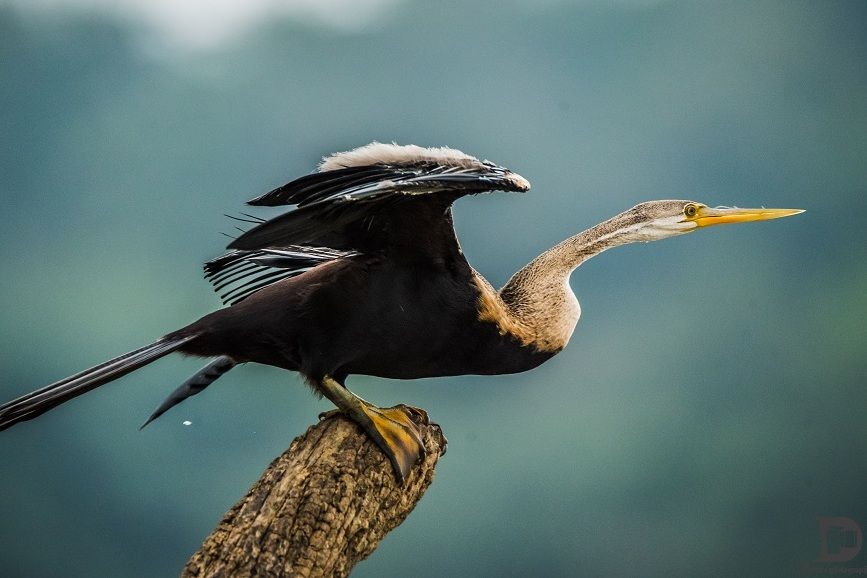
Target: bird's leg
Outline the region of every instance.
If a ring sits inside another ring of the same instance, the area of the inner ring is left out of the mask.
[[[392,463],[398,483],[402,485],[414,464],[425,455],[420,426],[429,424],[427,413],[423,410],[402,404],[393,407],[380,408],[360,398],[329,376],[325,376],[319,383],[321,392],[337,406],[338,410],[357,423],[380,448]],[[333,412],[328,412],[319,416],[325,417]]]

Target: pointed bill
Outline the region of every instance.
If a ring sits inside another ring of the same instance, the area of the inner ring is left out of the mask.
[[[695,215],[688,219],[696,223],[698,227],[726,224],[768,220],[780,218],[795,215],[805,211],[802,209],[773,209],[761,208],[755,209],[699,207]]]

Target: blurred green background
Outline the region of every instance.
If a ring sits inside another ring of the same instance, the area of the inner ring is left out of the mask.
[[[525,375],[398,381],[356,377],[349,382],[360,395],[386,405],[402,402],[423,406],[442,425],[451,442],[434,484],[410,518],[358,567],[355,576],[792,576],[818,556],[817,516],[848,516],[867,529],[867,127],[867,2],[700,2],[307,0],[224,3],[129,0],[0,0],[0,264],[0,396],[5,400],[143,344],[220,306],[201,274],[200,263],[219,253],[243,201],[311,170],[321,155],[378,140],[454,147],[510,167],[533,181],[531,194],[465,198],[456,207],[457,230],[471,262],[496,285],[549,245],[646,199],[688,198],[714,205],[803,207],[808,213],[782,221],[715,229],[663,242],[617,249],[584,264],[571,279],[585,312],[566,352]],[[4,576],[171,576],[275,456],[329,407],[309,394],[296,375],[256,365],[240,368],[140,433],[137,428],[164,396],[202,362],[172,357],[0,435],[0,573]],[[847,565],[867,566],[867,549]]]

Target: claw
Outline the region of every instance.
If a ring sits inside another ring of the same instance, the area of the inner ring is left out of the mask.
[[[419,425],[426,425],[428,421],[427,414],[422,410],[401,404],[390,408],[379,408],[375,406],[364,404],[362,408],[363,413],[368,419],[368,424],[360,424],[390,460],[394,469],[398,485],[403,485],[413,465],[426,456]]]
[[[337,409],[325,411],[318,414],[318,419],[321,421],[329,418],[334,416],[338,414],[345,415],[344,411]]]
[[[424,409],[404,404],[400,404],[394,407],[401,408],[406,411],[410,418],[418,424],[426,426],[430,424],[428,413]]]
[[[402,404],[387,408],[380,408],[361,399],[331,377],[326,375],[319,382],[320,391],[334,403],[338,409],[360,426],[377,445],[389,459],[393,467],[398,485],[403,485],[413,466],[426,455],[422,437],[421,427],[429,424],[428,414],[422,409]],[[334,411],[320,414],[320,420],[333,415]]]
[[[448,446],[448,440],[444,434],[442,428],[439,424],[435,422],[431,422],[430,425],[436,427],[443,441],[442,446],[442,450],[440,455],[442,456],[446,455]]]

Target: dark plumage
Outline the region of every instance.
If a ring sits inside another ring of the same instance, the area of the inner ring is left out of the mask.
[[[423,411],[405,405],[382,409],[357,398],[342,385],[351,373],[405,379],[446,375],[515,373],[533,368],[565,348],[581,312],[568,283],[570,273],[585,260],[609,248],[626,243],[654,240],[688,232],[705,225],[775,218],[799,212],[790,210],[712,208],[690,201],[655,201],[641,204],[553,247],[516,273],[499,293],[471,268],[460,249],[452,223],[451,204],[461,196],[497,190],[524,192],[530,183],[509,170],[450,149],[375,144],[325,158],[319,170],[250,201],[253,206],[298,205],[295,209],[266,221],[251,216],[253,227],[229,244],[230,252],[205,264],[205,274],[229,305],[140,349],[50,385],[0,406],[0,430],[28,419],[174,351],[215,359],[175,390],[152,415],[145,425],[178,403],[199,392],[238,363],[255,362],[300,372],[309,384],[360,425],[389,457],[401,482],[424,449],[418,434],[418,422],[427,420]]]
[[[297,205],[295,209],[267,221],[249,220],[256,225],[229,244],[230,252],[205,264],[205,275],[230,305],[166,336],[148,348],[123,356],[0,406],[0,430],[38,414],[174,350],[193,355],[218,358],[177,388],[150,417],[145,425],[178,403],[199,392],[238,363],[257,362],[300,372],[312,387],[333,399],[328,391],[354,373],[398,378],[515,371],[535,366],[548,356],[522,346],[490,323],[478,324],[479,291],[472,271],[459,248],[452,225],[451,204],[461,196],[494,190],[525,191],[530,187],[524,179],[503,168],[447,149],[422,149],[373,144],[367,147],[376,161],[378,146],[383,162],[325,170],[302,177],[249,202],[260,206]],[[504,365],[496,350],[514,352],[514,359]],[[401,478],[409,466],[395,462]]]

